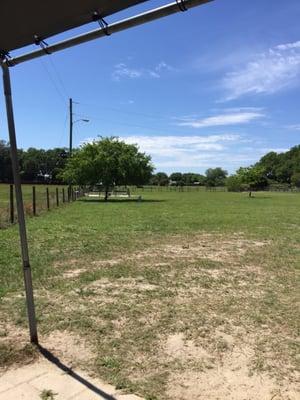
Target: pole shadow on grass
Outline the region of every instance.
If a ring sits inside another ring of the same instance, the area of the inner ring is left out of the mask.
[[[272,196],[261,196],[257,195],[259,196],[252,195],[251,197],[247,197],[251,200],[261,200],[268,199],[272,199]]]
[[[144,203],[156,203],[165,202],[168,200],[162,199],[143,199],[139,200],[135,198],[133,199],[127,198],[129,199],[109,199],[106,201],[102,198],[82,198],[77,200],[77,201],[91,203],[137,203],[137,204]]]
[[[61,370],[93,392],[98,395],[102,398],[106,400],[118,400],[113,396],[105,392],[75,372],[69,367],[60,361],[61,360],[48,350],[39,344],[38,343],[37,347],[42,356],[55,365]]]

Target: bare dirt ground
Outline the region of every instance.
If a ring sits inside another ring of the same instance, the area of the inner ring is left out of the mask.
[[[52,349],[72,366],[90,370],[112,383],[150,399],[202,400],[299,400],[299,374],[296,367],[300,357],[296,354],[297,335],[295,319],[296,300],[292,285],[294,275],[276,254],[276,246],[269,241],[248,239],[242,232],[228,237],[218,234],[200,234],[191,236],[173,235],[158,241],[149,242],[147,248],[107,259],[91,260],[71,259],[66,263],[53,265],[64,279],[70,280],[67,294],[38,292],[37,296],[48,302],[51,312],[57,314],[62,328],[48,335],[46,327],[43,340],[48,349]],[[22,342],[24,331],[16,329],[13,334]],[[11,341],[11,327],[2,326],[2,330],[7,330]],[[76,324],[69,322],[72,318],[77,320]],[[0,341],[8,340],[5,334]]]

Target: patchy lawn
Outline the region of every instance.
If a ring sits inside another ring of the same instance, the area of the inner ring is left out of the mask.
[[[300,227],[299,195],[259,194],[252,200],[242,194],[200,193],[160,193],[148,195],[144,202],[112,202],[107,204],[81,201],[36,219],[30,219],[28,226],[30,240],[41,344],[73,365],[85,368],[119,388],[141,395],[148,399],[208,399],[229,398],[234,400],[249,399],[296,399],[297,379],[299,375],[299,299]],[[0,232],[2,250],[1,255],[0,350],[0,365],[4,367],[18,360],[18,348],[24,352],[23,359],[29,362],[35,358],[34,352],[25,347],[27,337],[22,280],[17,243],[17,231],[15,227]]]

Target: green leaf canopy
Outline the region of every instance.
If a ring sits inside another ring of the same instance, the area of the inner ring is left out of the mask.
[[[87,185],[91,185],[102,184],[106,189],[116,185],[139,185],[147,182],[151,176],[153,169],[151,162],[151,157],[139,151],[137,146],[132,144],[127,144],[114,137],[102,138],[86,144],[77,150],[69,160],[63,175],[65,181],[72,184]]]

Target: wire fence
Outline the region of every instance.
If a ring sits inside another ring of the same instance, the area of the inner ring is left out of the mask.
[[[133,192],[137,191],[146,192],[196,192],[205,191],[222,192],[226,192],[227,188],[223,186],[217,187],[195,186],[164,186],[150,185],[147,185],[139,187],[137,186],[133,186],[129,188]]]
[[[225,186],[209,187],[211,186],[173,186],[165,185],[167,186],[149,185],[143,186],[130,186],[130,191],[133,192],[139,191],[137,192],[228,192],[228,188]],[[263,192],[271,192],[294,193],[300,193],[300,188],[288,186],[270,186],[263,189],[257,190],[251,190],[254,192],[258,191]],[[249,192],[249,188],[241,191],[244,192]]]
[[[62,186],[44,186],[40,185],[34,186],[25,185],[22,188],[23,195],[24,211],[26,216],[38,216],[40,214],[65,205],[76,200],[84,195],[84,191],[79,188]],[[0,190],[0,228],[5,228],[17,222],[17,211],[14,185],[1,185]]]

